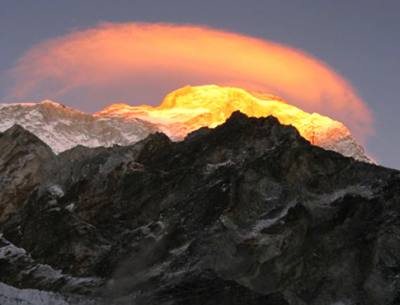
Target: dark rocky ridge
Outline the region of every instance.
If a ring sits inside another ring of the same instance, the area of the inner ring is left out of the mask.
[[[0,221],[4,220],[9,214],[14,212],[18,208],[22,206],[33,188],[38,185],[45,175],[44,170],[44,166],[46,162],[51,162],[55,156],[49,147],[33,134],[27,131],[18,125],[15,125],[3,133],[0,133]]]
[[[282,125],[273,117],[256,119],[235,112],[226,123],[214,129],[202,129],[188,136],[185,141],[173,143],[164,134],[154,134],[133,146],[93,149],[78,147],[56,156],[40,140],[28,148],[29,153],[41,150],[40,157],[34,158],[40,169],[35,181],[14,175],[11,181],[26,181],[15,183],[26,195],[16,197],[15,209],[4,217],[0,228],[5,238],[0,245],[0,281],[19,288],[33,288],[86,296],[108,304],[199,304],[295,305],[362,304],[391,305],[400,304],[400,172],[357,161],[311,145],[292,127]],[[31,134],[20,129],[12,144],[18,156]],[[63,272],[54,279],[54,272],[38,272],[47,263],[52,270],[59,269]],[[4,133],[0,138],[0,147],[12,145],[4,141]],[[7,206],[8,200],[1,197],[0,206]],[[7,167],[16,164],[11,154]],[[9,177],[2,166],[0,177]]]

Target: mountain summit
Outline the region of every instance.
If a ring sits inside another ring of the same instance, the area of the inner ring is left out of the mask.
[[[50,101],[44,101],[39,103],[0,105],[0,131],[3,131],[15,124],[19,124],[36,135],[49,145],[58,153],[78,145],[82,145],[90,147],[120,145],[125,145],[134,143],[157,131],[162,131],[172,139],[178,141],[182,140],[186,135],[202,127],[209,127],[213,128],[224,123],[234,111],[240,111],[251,117],[263,117],[271,115],[277,118],[282,124],[291,125],[297,128],[301,135],[313,144],[362,161],[371,162],[361,145],[357,143],[346,126],[335,120],[316,113],[308,113],[294,106],[290,105],[276,96],[249,92],[244,89],[211,85],[194,87],[188,86],[174,91],[167,95],[159,107],[143,106],[131,106],[123,104],[114,104],[93,115],[81,112]]]
[[[240,88],[207,85],[205,86],[187,86],[172,92],[166,96],[160,106],[156,107],[144,106],[112,105],[95,114],[99,117],[126,118],[140,119],[151,122],[156,125],[171,138],[178,140],[182,139],[189,133],[201,127],[215,127],[225,122],[235,110],[252,117],[265,117],[271,115],[277,118],[282,124],[291,125],[297,128],[301,135],[315,145],[364,161],[371,162],[361,146],[355,141],[347,127],[343,124],[328,117],[315,113],[308,113],[294,106],[290,105],[278,97],[272,95],[250,92]]]

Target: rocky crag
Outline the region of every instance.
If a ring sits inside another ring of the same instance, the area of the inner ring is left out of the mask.
[[[174,143],[164,134],[156,133],[133,145],[107,148],[88,148],[79,146],[58,155],[53,154],[50,148],[28,131],[16,126],[0,135],[0,220],[0,282],[0,300],[7,300],[6,304],[67,304],[254,305],[395,305],[400,304],[400,172],[352,159],[312,145],[298,134],[295,128],[282,125],[273,117],[255,119],[236,112],[224,124],[213,129],[203,128],[188,135],[184,141]]]

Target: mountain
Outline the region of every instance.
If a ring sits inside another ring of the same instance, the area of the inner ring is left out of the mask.
[[[251,92],[238,88],[210,85],[206,86],[185,87],[172,92],[166,96],[160,106],[130,106],[122,104],[111,105],[93,115],[81,112],[50,101],[45,101],[38,103],[0,105],[0,131],[3,131],[15,124],[19,124],[36,135],[51,147],[56,154],[79,145],[93,147],[131,144],[143,139],[149,134],[158,131],[162,131],[175,141],[179,141],[185,138],[187,134],[202,127],[215,127],[225,122],[234,111],[240,111],[252,117],[264,117],[270,115],[277,117],[281,123],[294,126],[299,130],[300,134],[313,144],[365,162],[373,162],[353,137],[347,127],[341,123],[325,116],[315,113],[307,113],[275,96]]]
[[[138,119],[130,119],[129,122],[121,118],[100,118],[90,115],[48,100],[37,103],[4,104],[0,106],[0,131],[4,131],[15,124],[18,124],[36,135],[53,149],[54,152],[58,153],[79,145],[91,147],[104,146],[111,146],[115,144],[126,145],[139,141],[149,134],[158,130],[156,126]]]
[[[187,86],[174,91],[167,95],[159,106],[155,107],[147,106],[131,106],[120,104],[112,105],[95,114],[99,117],[134,119],[139,118],[157,125],[160,129],[172,139],[181,140],[189,133],[202,127],[215,127],[225,122],[234,111],[240,111],[252,117],[263,117],[271,115],[277,117],[282,124],[291,125],[297,128],[301,135],[313,144],[365,162],[372,162],[363,149],[353,138],[349,129],[342,123],[325,116],[315,113],[309,113],[289,104],[280,98],[272,95],[250,92],[240,88],[211,85],[203,86]]]
[[[235,111],[225,123],[212,129],[202,128],[188,135],[183,141],[173,142],[163,133],[155,133],[133,145],[92,148],[79,146],[57,155],[26,131],[17,126],[18,136],[9,138],[16,154],[7,158],[18,160],[27,142],[33,143],[29,150],[43,150],[43,159],[37,159],[42,174],[35,185],[30,184],[30,180],[11,177],[9,184],[29,191],[13,212],[0,222],[0,282],[0,299],[12,305],[30,300],[33,305],[66,304],[86,304],[233,305],[316,305],[341,304],[398,305],[400,301],[400,172],[346,157],[310,144],[294,127],[283,125],[274,117],[252,118]],[[5,177],[7,173],[1,170],[0,177]]]
[[[53,160],[54,155],[50,148],[38,138],[18,125],[15,125],[3,133],[0,133],[0,217],[0,221],[7,217],[11,213],[18,209],[29,195],[31,190],[38,185],[45,174],[44,170],[44,166],[46,162]]]

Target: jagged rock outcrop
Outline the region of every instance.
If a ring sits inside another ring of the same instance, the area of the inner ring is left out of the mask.
[[[292,127],[282,125],[273,117],[255,119],[236,112],[226,123],[214,129],[203,128],[191,134],[182,142],[172,142],[164,134],[156,133],[132,146],[94,149],[78,147],[42,161],[46,173],[16,213],[0,224],[4,240],[0,246],[0,280],[15,287],[17,274],[26,272],[26,264],[12,264],[4,246],[23,249],[30,258],[29,264],[47,265],[72,279],[92,279],[90,289],[85,291],[87,300],[100,304],[174,304],[319,305],[342,304],[398,305],[400,301],[400,172],[355,160],[311,145]],[[44,274],[43,285],[37,286],[21,275],[20,287],[40,289],[64,294],[66,283],[52,284],[51,276]],[[3,270],[13,270],[13,277]],[[71,289],[75,296],[82,293]]]
[[[9,214],[22,207],[33,188],[37,185],[45,175],[44,166],[46,162],[51,162],[54,157],[52,150],[35,136],[18,125],[15,125],[4,133],[0,133],[0,221],[4,220]]]

